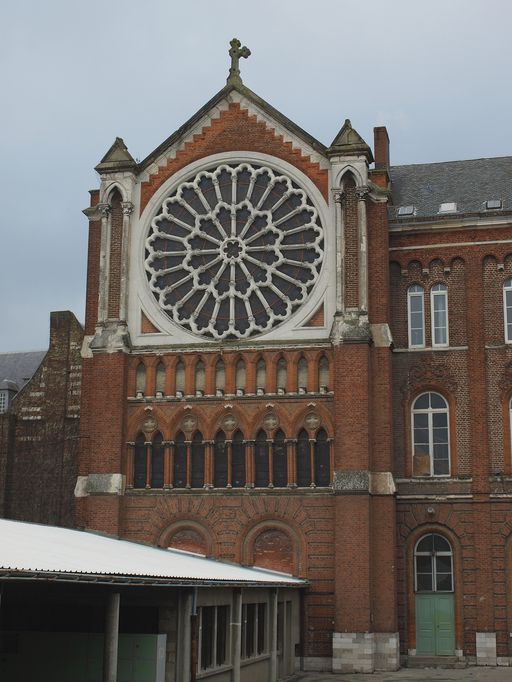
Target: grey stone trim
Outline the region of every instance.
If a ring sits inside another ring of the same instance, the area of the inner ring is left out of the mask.
[[[347,311],[343,313],[337,313],[334,319],[330,334],[331,342],[335,345],[339,345],[349,343],[369,343],[371,339],[370,326],[368,320],[368,316],[366,311]]]
[[[376,347],[391,347],[393,344],[393,340],[391,331],[387,323],[380,323],[378,324],[371,324],[370,326],[371,334],[373,342]]]
[[[496,632],[476,632],[476,657],[478,666],[497,666],[496,640]]]
[[[93,351],[119,352],[117,351],[129,352],[131,348],[131,344],[130,337],[126,323],[122,321],[106,321],[97,326],[95,335],[88,347]]]
[[[110,474],[90,474],[87,476],[78,476],[74,493],[76,497],[86,497],[92,494],[115,495],[120,495],[124,494],[125,488],[125,476],[119,473],[114,473]]]
[[[342,494],[344,493],[351,494],[392,495],[396,494],[396,488],[393,476],[391,472],[370,472],[366,470],[354,470],[352,471],[335,471],[333,479],[333,488],[335,493]]]

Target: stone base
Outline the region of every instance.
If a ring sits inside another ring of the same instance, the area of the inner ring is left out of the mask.
[[[400,667],[399,648],[399,633],[333,633],[333,650],[332,671],[336,673],[371,673],[376,670],[387,671],[395,671]]]
[[[296,671],[317,672],[331,672],[332,668],[332,659],[329,657],[302,657],[302,659],[299,659],[299,667],[296,663]]]
[[[478,666],[497,666],[496,636],[496,633],[492,632],[476,632],[476,657]]]

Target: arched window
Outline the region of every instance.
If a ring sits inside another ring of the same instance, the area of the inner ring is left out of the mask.
[[[166,374],[166,370],[165,366],[163,362],[159,362],[156,369],[156,392],[164,395],[165,393]]]
[[[164,453],[163,438],[161,433],[157,433],[153,439],[151,457],[151,488],[163,488],[164,482]]]
[[[417,476],[446,476],[450,474],[450,455],[448,405],[443,396],[433,392],[421,394],[414,402],[412,408],[413,473]]]
[[[228,482],[228,466],[227,453],[226,438],[223,431],[219,431],[215,437],[214,446],[214,482],[213,480],[214,487],[219,488],[226,487]]]
[[[327,434],[324,429],[320,429],[317,434],[314,446],[314,456],[315,484],[318,486],[325,487],[329,486],[331,482],[330,469],[330,462],[329,443],[327,438]]]
[[[272,459],[273,481],[274,487],[286,487],[288,483],[287,448],[286,450],[285,436],[282,430],[278,430],[274,438],[272,450]]]
[[[215,366],[215,387],[216,391],[225,391],[225,365],[223,360],[219,359]]]
[[[182,488],[186,487],[187,479],[187,448],[184,434],[180,431],[177,435],[174,442],[173,471],[173,485],[177,488]]]
[[[438,534],[430,534],[421,538],[416,545],[415,552],[415,588],[417,592],[453,592],[453,553],[450,543],[442,536]]]
[[[416,284],[409,287],[408,292],[408,325],[409,347],[425,347],[425,324],[424,301],[424,289],[419,285]]]
[[[231,479],[233,488],[240,488],[245,486],[246,482],[245,450],[244,438],[242,433],[238,429],[233,436],[232,445],[232,470]]]
[[[505,339],[506,343],[512,343],[512,279],[507,279],[503,285],[503,295],[504,319]]]
[[[268,445],[266,433],[261,429],[256,436],[254,447],[254,454],[255,474],[254,479],[255,487],[267,487],[269,484],[269,468]]]
[[[448,346],[448,294],[446,284],[438,283],[431,288],[431,314],[432,336],[432,346]]]
[[[143,434],[139,434],[136,439],[135,443],[134,460],[134,488],[145,488],[147,480],[147,447],[145,442],[145,438]]]
[[[303,357],[301,357],[298,362],[297,369],[297,392],[306,392],[308,385],[308,364],[307,360]]]
[[[280,358],[277,364],[276,373],[276,383],[278,392],[285,392],[287,383],[287,364],[285,358]]]
[[[140,394],[144,395],[146,388],[146,369],[144,363],[140,362],[137,367],[136,372],[136,394]]]
[[[204,473],[205,469],[204,460],[205,460],[204,455],[205,450],[203,441],[203,437],[200,432],[196,432],[192,440],[191,447],[191,488],[200,488],[204,487]]]
[[[175,369],[175,378],[176,392],[185,393],[185,365],[181,360],[176,363]]]
[[[322,356],[319,361],[318,366],[318,383],[320,392],[327,391],[329,390],[330,381],[329,372],[329,362],[326,356]]]
[[[304,429],[300,431],[297,439],[296,450],[296,459],[297,485],[300,487],[311,486],[311,468],[310,443],[308,434]]]
[[[260,358],[257,363],[256,368],[256,387],[257,391],[264,392],[266,388],[266,365],[264,359]]]
[[[236,389],[239,390],[245,391],[246,385],[246,368],[244,360],[240,359],[236,364],[235,381],[236,385]]]
[[[200,360],[196,363],[195,370],[195,390],[198,391],[204,392],[205,386],[205,364]]]

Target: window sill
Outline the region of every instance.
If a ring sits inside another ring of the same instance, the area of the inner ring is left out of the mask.
[[[188,495],[192,494],[209,495],[252,495],[262,493],[267,494],[283,494],[283,493],[304,495],[305,494],[332,493],[333,489],[332,486],[300,487],[295,485],[284,487],[246,487],[216,488],[212,487],[190,488],[183,487],[177,488],[172,487],[158,488],[140,488],[126,487],[125,494],[137,496],[142,495],[163,495],[173,494]]]
[[[466,346],[429,346],[419,347],[393,348],[393,353],[408,353],[429,352],[462,351],[467,351],[469,346],[465,345]]]
[[[196,679],[205,679],[209,677],[231,671],[233,666],[230,664],[225,664],[217,667],[199,671],[197,672]]]

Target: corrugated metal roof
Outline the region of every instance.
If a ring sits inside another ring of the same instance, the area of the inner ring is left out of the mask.
[[[441,203],[456,203],[456,210],[451,215],[474,213],[489,213],[485,206],[487,200],[502,199],[502,211],[512,211],[512,157],[499,157],[437,163],[397,166],[391,167],[390,172],[392,184],[393,205],[389,209],[389,218],[394,221],[409,220],[410,217],[398,218],[398,211],[401,206],[414,206],[414,217],[419,218],[433,217],[438,215]]]
[[[183,582],[231,583],[294,586],[305,585],[304,581],[282,573],[256,568],[250,568],[206,558],[177,550],[158,548],[78,530],[0,519],[0,576],[8,574],[41,574],[56,575],[133,577]]]
[[[47,351],[34,351],[35,352],[0,353],[0,382],[4,380],[15,381],[19,391],[34,374],[45,356]]]

